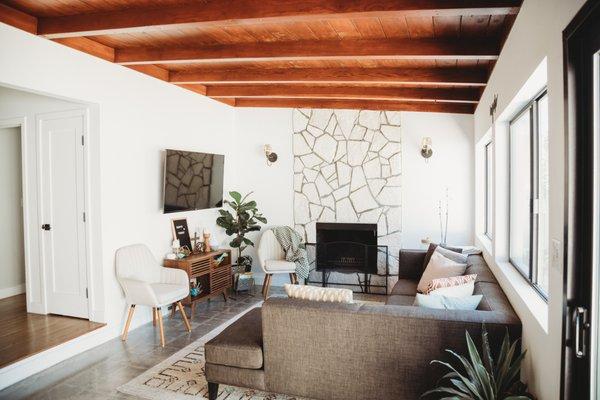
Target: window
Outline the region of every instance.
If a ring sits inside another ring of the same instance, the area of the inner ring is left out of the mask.
[[[492,191],[493,183],[493,171],[492,167],[493,159],[493,144],[491,141],[485,145],[484,150],[484,189],[485,193],[484,208],[484,233],[491,241],[493,237],[493,189]]]
[[[510,261],[546,298],[548,291],[548,148],[548,99],[545,89],[510,122],[510,156],[509,249]]]

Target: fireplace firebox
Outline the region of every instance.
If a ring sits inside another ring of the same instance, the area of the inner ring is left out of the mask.
[[[377,224],[355,223],[316,223],[316,271],[330,272],[377,274]]]

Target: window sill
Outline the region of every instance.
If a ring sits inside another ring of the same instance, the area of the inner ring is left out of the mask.
[[[526,279],[508,262],[497,261],[492,269],[501,286],[504,290],[511,303],[521,318],[523,318],[523,312],[530,314],[532,318],[527,318],[535,320],[543,331],[548,333],[548,304],[538,291],[534,289]]]
[[[485,235],[486,234],[478,233],[477,238],[479,242],[487,253],[489,255],[493,254],[492,249],[492,240]]]

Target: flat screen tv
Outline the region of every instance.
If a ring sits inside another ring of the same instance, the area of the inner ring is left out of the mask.
[[[206,153],[183,151],[167,149],[165,159],[163,213],[170,213],[221,207],[223,202],[224,155]]]

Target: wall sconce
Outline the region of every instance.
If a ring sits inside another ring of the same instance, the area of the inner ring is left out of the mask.
[[[423,158],[428,159],[432,156],[433,152],[432,148],[431,147],[432,142],[431,137],[424,137],[422,140],[421,150],[421,154]]]
[[[267,161],[267,165],[271,165],[277,161],[278,157],[276,153],[272,151],[271,145],[267,144],[264,146],[264,150]]]

